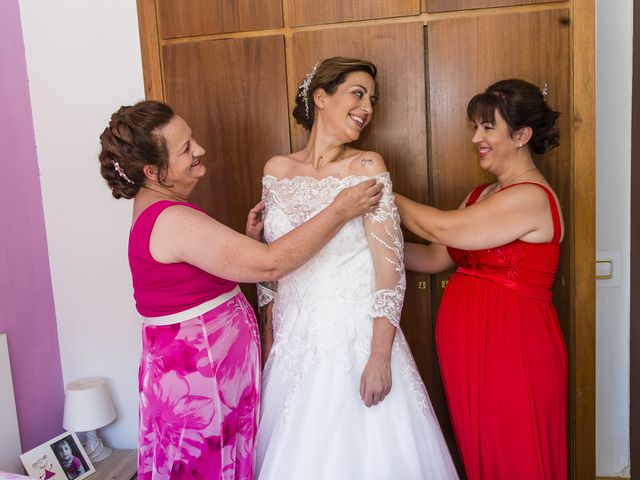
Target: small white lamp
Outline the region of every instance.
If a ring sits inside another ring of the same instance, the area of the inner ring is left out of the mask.
[[[77,380],[66,385],[63,424],[64,429],[79,432],[86,432],[86,441],[84,447],[87,454],[92,462],[98,462],[105,459],[112,453],[112,449],[103,445],[102,441],[97,436],[96,429],[106,426],[115,420],[116,413],[104,379],[99,377],[94,377]]]

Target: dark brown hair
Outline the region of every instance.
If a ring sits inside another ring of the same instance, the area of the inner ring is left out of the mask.
[[[324,60],[318,65],[306,92],[306,101],[308,102],[305,106],[305,95],[301,87],[296,98],[296,106],[293,111],[293,115],[297,123],[301,125],[307,130],[311,130],[314,120],[315,106],[312,93],[320,87],[330,94],[334,94],[338,86],[344,82],[349,74],[354,72],[361,71],[368,73],[375,81],[377,72],[376,66],[369,61],[342,57],[333,57]],[[379,89],[376,82],[376,92]]]
[[[112,115],[108,126],[100,136],[101,151],[99,157],[101,174],[108,184],[113,196],[118,199],[123,197],[129,199],[135,196],[144,182],[145,176],[143,169],[146,164],[156,166],[158,182],[163,186],[168,164],[168,155],[164,139],[157,131],[169,123],[175,114],[169,106],[161,102],[155,101],[143,101],[131,106],[122,106]]]
[[[508,79],[494,83],[484,92],[476,95],[469,102],[467,108],[468,118],[473,121],[495,123],[495,112],[498,111],[507,124],[510,135],[524,127],[530,127],[533,135],[527,145],[535,154],[541,154],[559,145],[559,132],[555,124],[560,113],[553,110],[546,104],[544,96],[540,89],[535,85],[520,79]]]

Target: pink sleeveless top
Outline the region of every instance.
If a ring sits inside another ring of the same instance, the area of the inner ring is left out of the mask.
[[[236,287],[237,283],[210,274],[192,265],[183,262],[168,264],[160,263],[153,259],[149,247],[150,238],[156,219],[166,208],[176,205],[184,205],[202,212],[200,208],[188,203],[161,200],[147,207],[139,216],[130,232],[128,253],[137,311],[145,317],[156,317],[173,314],[192,308],[230,291]]]

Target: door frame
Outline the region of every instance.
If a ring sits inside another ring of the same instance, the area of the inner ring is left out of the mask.
[[[573,106],[572,116],[573,122],[573,197],[574,217],[573,221],[574,237],[574,297],[572,309],[572,331],[569,346],[570,357],[569,402],[569,451],[570,479],[595,479],[595,422],[596,408],[595,399],[595,249],[595,33],[595,0],[574,0],[572,4],[573,34],[571,45],[573,60],[572,76]]]

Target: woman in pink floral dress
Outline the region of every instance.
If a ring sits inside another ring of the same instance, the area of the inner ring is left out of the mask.
[[[328,209],[271,245],[265,245],[220,224],[186,199],[206,170],[201,158],[205,151],[195,140],[187,123],[161,102],[141,102],[118,110],[101,136],[100,170],[115,198],[134,198],[133,219],[129,242],[129,259],[137,308],[143,318],[142,341],[143,345],[139,376],[140,393],[138,475],[139,479],[252,479],[254,470],[254,455],[259,403],[260,367],[259,339],[253,312],[236,283],[277,279],[297,268],[321,249],[346,222],[369,211],[380,198],[380,187],[370,180],[345,190]],[[249,213],[248,230],[260,228],[259,215],[263,207],[259,205]]]

